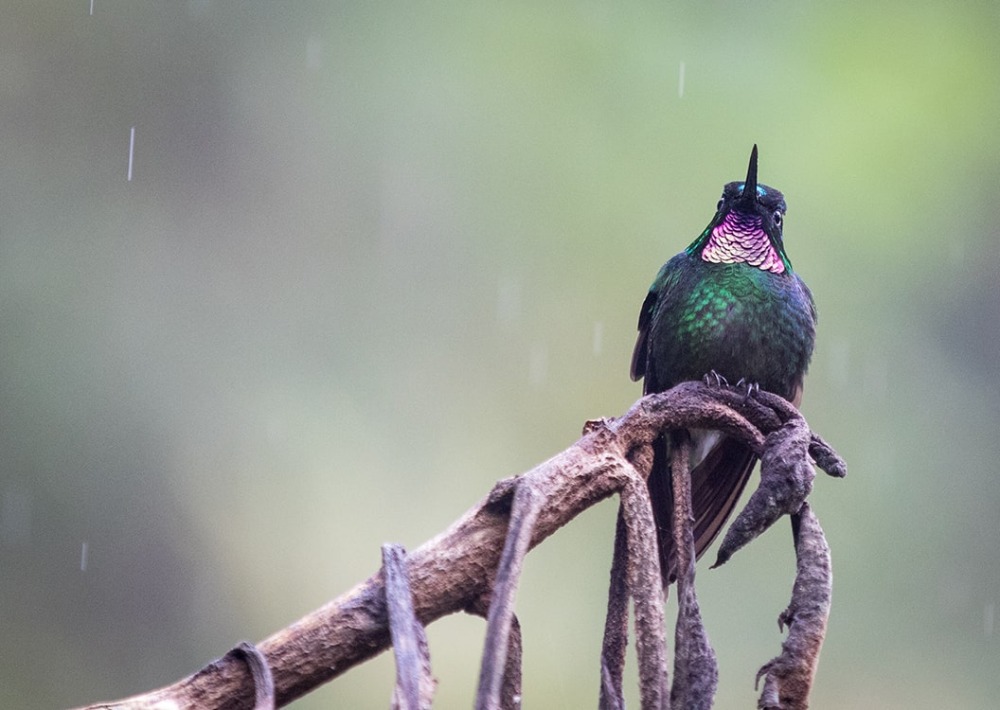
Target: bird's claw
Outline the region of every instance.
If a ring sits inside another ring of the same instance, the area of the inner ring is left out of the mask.
[[[745,378],[741,377],[733,387],[744,392],[744,404],[752,396],[760,391],[760,387],[758,383],[749,381]],[[728,380],[714,369],[703,376],[702,380],[707,386],[724,387],[730,387]]]
[[[760,391],[759,383],[747,381],[745,378],[741,378],[736,384],[736,388],[745,390],[744,403],[749,400],[752,395],[754,395]]]
[[[703,376],[703,381],[706,385],[720,387],[729,385],[727,379],[713,369],[711,370]]]

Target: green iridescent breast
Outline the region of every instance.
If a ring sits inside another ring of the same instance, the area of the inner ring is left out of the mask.
[[[810,293],[795,274],[767,272],[744,263],[714,265],[682,253],[667,263],[664,287],[650,316],[647,350],[648,367],[657,386],[668,387],[683,380],[698,379],[713,370],[734,382],[741,378],[786,396],[799,384],[807,366],[814,340],[814,310]]]

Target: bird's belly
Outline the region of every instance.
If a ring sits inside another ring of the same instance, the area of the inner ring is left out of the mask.
[[[788,313],[781,313],[767,304],[731,302],[690,323],[688,329],[680,328],[678,351],[672,359],[675,364],[683,363],[687,366],[674,369],[677,379],[698,379],[713,371],[733,384],[740,380],[790,398],[796,385],[795,379],[804,367],[802,338],[797,337],[795,325],[789,323]]]
[[[689,429],[692,442],[692,450],[690,456],[689,467],[692,469],[702,462],[713,448],[722,440],[723,436],[722,431],[696,428]]]

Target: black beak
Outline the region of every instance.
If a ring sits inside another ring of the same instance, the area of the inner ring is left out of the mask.
[[[756,201],[757,195],[757,164],[758,152],[757,145],[754,144],[750,158],[746,179],[740,201],[746,203],[748,206]]]

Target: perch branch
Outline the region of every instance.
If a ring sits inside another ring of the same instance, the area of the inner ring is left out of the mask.
[[[766,453],[766,437],[786,422],[803,420],[790,404],[765,393],[749,398],[727,389],[689,381],[666,392],[644,397],[620,418],[594,423],[574,445],[519,477],[499,481],[491,492],[446,530],[411,553],[405,563],[416,620],[425,625],[445,615],[464,610],[480,613],[493,593],[499,564],[507,541],[514,493],[529,485],[537,496],[537,515],[527,536],[527,549],[534,547],[589,507],[618,492],[631,499],[639,518],[652,515],[633,482],[648,477],[651,443],[664,431],[695,427],[719,430],[746,443],[758,456]],[[261,642],[257,648],[272,674],[276,705],[283,706],[386,649],[391,643],[386,593],[386,572],[381,570],[346,593]],[[165,706],[231,709],[254,707],[254,680],[245,662],[229,654],[170,686],[119,701],[88,706],[88,710],[108,709],[137,710]],[[811,434],[807,443],[819,466],[832,475],[843,475],[843,463],[821,439]],[[647,565],[640,571],[626,569],[630,594],[637,604],[648,604],[648,585],[643,579],[658,579],[658,570]],[[651,633],[661,614],[642,613],[644,627],[636,635]],[[511,619],[507,656],[519,649],[519,635]],[[662,695],[662,688],[646,688],[643,679],[642,701]],[[605,663],[602,675],[614,678],[617,658]],[[507,668],[504,678],[513,679],[517,675]],[[660,665],[651,650],[652,659],[649,668]],[[641,640],[640,649],[656,644]],[[665,671],[654,683],[665,683]]]

